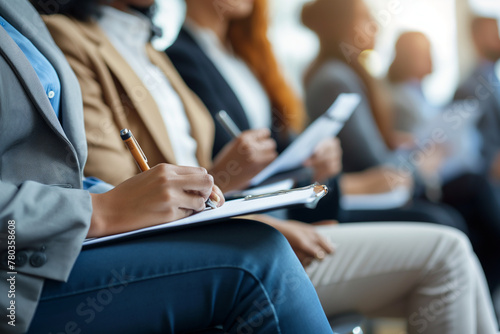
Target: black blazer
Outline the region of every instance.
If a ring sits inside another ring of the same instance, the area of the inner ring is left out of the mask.
[[[187,85],[204,103],[214,119],[215,125],[215,136],[214,141],[213,156],[216,156],[226,143],[233,139],[222,126],[215,119],[215,114],[221,110],[225,110],[239,128],[243,131],[250,129],[249,123],[244,110],[234,92],[215,66],[200,47],[184,28],[182,28],[174,44],[165,51]]]
[[[224,109],[242,131],[250,129],[246,113],[232,89],[212,62],[188,32],[182,28],[175,42],[166,51],[168,56],[190,89],[194,91],[204,103],[214,119],[217,112]],[[336,219],[338,215],[338,206],[340,193],[336,178],[333,178],[328,184],[331,191],[327,194],[328,199],[323,199],[317,210],[297,209],[289,211],[290,218],[308,222],[330,219]],[[214,157],[232,138],[220,124],[215,119],[216,127],[214,142],[213,155]],[[277,141],[279,153],[291,142],[292,136],[287,132],[279,131],[280,126],[273,126],[271,130],[273,138]]]
[[[190,89],[202,100],[214,119],[215,125],[215,133],[213,149],[214,158],[219,152],[232,138],[222,126],[215,119],[215,115],[221,110],[225,110],[241,131],[249,130],[250,126],[245,112],[239,100],[232,89],[213,63],[204,52],[189,33],[183,28],[182,28],[175,42],[166,51],[168,56]],[[273,126],[272,135],[278,145],[278,151],[281,152],[290,142],[290,138],[289,134],[282,131],[274,131],[280,127]]]

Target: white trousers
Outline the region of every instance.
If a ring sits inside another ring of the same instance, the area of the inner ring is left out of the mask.
[[[357,311],[367,316],[382,317],[404,317],[407,321],[408,334],[489,334],[498,333],[498,325],[494,315],[492,304],[483,272],[466,236],[454,229],[435,225],[421,224],[387,224],[365,223],[316,227],[320,233],[337,245],[336,254],[329,255],[321,262],[315,262],[308,267],[307,271],[316,289],[325,311],[328,316],[350,311]]]

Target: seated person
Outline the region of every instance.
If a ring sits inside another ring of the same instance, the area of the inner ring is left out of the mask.
[[[438,111],[436,107],[430,104],[426,99],[423,91],[422,82],[427,76],[432,74],[434,66],[431,53],[432,49],[431,43],[425,34],[417,31],[409,31],[401,34],[398,39],[395,46],[395,57],[389,69],[387,76],[387,80],[390,86],[392,100],[396,105],[394,111],[394,129],[412,134],[432,119]],[[407,102],[405,105],[403,101]]]
[[[484,171],[486,175],[491,175],[495,181],[500,181],[500,81],[496,74],[495,67],[500,57],[500,38],[497,20],[490,18],[478,17],[473,20],[471,28],[473,38],[479,58],[477,66],[467,79],[460,85],[455,94],[455,100],[473,99],[478,102],[482,115],[478,125],[483,141],[481,153],[486,163]]]
[[[479,173],[482,165],[478,145],[480,140],[475,127],[476,116],[469,103],[460,100],[455,104],[443,107],[432,104],[427,100],[423,87],[423,80],[433,73],[433,64],[431,43],[425,34],[415,31],[409,31],[401,34],[396,43],[395,50],[395,57],[388,71],[387,80],[393,102],[394,118],[394,126],[395,130],[407,133],[414,140],[404,143],[403,147],[407,149],[421,149],[415,145],[420,142],[419,146],[430,141],[432,147],[427,148],[426,153],[431,154],[436,158],[435,167],[425,173],[434,173],[445,182],[464,173]],[[443,129],[446,140],[435,141],[431,132],[437,128]],[[467,112],[467,117],[460,117],[460,124],[456,123],[456,118],[461,116],[461,112]]]
[[[1,333],[188,333],[219,325],[228,333],[237,333],[252,325],[258,333],[331,332],[312,284],[281,234],[262,224],[250,221],[237,221],[138,238],[82,251],[82,242],[87,237],[98,237],[158,224],[184,217],[204,208],[204,202],[213,190],[213,179],[202,169],[161,164],[111,189],[103,183],[93,185],[89,190],[110,190],[99,194],[91,194],[81,182],[87,154],[83,120],[82,99],[77,79],[36,12],[27,0],[0,0],[0,171],[0,252],[2,261],[0,276]],[[255,314],[261,315],[259,325],[255,321]]]
[[[307,3],[303,8],[302,15],[303,23],[318,35],[320,42],[320,51],[307,76],[306,98],[309,111],[314,118],[327,108],[340,93],[358,93],[364,96],[362,104],[347,123],[339,136],[344,147],[344,168],[351,170],[361,170],[383,165],[399,165],[404,162],[412,167],[401,151],[392,151],[382,135],[384,129],[378,126],[375,115],[392,108],[385,102],[385,96],[380,94],[380,86],[361,64],[358,57],[363,50],[373,49],[375,41],[375,34],[368,34],[363,44],[356,38],[355,25],[365,25],[371,22],[369,10],[362,0],[354,0],[347,2],[340,0],[318,0]],[[441,184],[430,178],[430,191],[435,200],[451,206],[462,214],[469,230],[475,230],[481,239],[472,238],[474,249],[480,251],[484,241],[494,235],[487,243],[489,249],[498,249],[498,237],[500,233],[500,202],[493,188],[483,176],[472,173],[465,173]],[[498,263],[490,260],[488,254],[477,253],[487,269],[490,286],[493,290],[498,283],[497,273]],[[425,180],[428,175],[418,172],[422,169],[420,162],[426,160],[425,156],[414,164],[415,174]],[[407,157],[412,158],[413,151]]]
[[[409,133],[417,138],[414,142],[431,140],[428,150],[440,160],[435,167],[427,172],[432,174],[443,183],[442,190],[443,200],[455,206],[471,224],[469,232],[474,242],[475,250],[482,262],[493,294],[500,286],[500,248],[498,242],[500,238],[500,214],[499,205],[495,200],[495,189],[481,173],[482,162],[479,146],[480,140],[475,123],[477,119],[473,109],[466,109],[471,105],[462,101],[446,108],[441,108],[430,103],[425,96],[422,85],[423,80],[432,73],[433,66],[430,40],[421,32],[406,32],[401,35],[396,44],[396,55],[388,73],[388,79],[394,98],[394,108],[397,120],[395,124],[397,130]],[[437,143],[432,138],[422,137],[437,128],[445,133],[446,139]],[[461,116],[457,113],[453,114],[453,121],[450,121],[451,112],[462,111],[468,112],[467,118],[461,118],[461,124],[457,125],[456,118]]]
[[[488,298],[480,269],[465,237],[456,230],[436,226],[418,225],[401,226],[369,225],[324,226],[316,228],[295,222],[276,222],[269,218],[258,217],[280,228],[294,247],[298,256],[308,268],[308,272],[321,296],[325,312],[330,315],[349,310],[357,309],[366,314],[374,314],[380,311],[384,314],[398,316],[409,316],[416,321],[421,317],[416,310],[435,299],[452,292],[456,288],[444,285],[451,280],[466,291],[458,300],[446,305],[442,318],[425,328],[430,333],[451,333],[462,328],[469,328],[474,331],[493,330],[497,326],[491,316],[491,302]],[[84,108],[102,110],[108,128],[119,128],[123,123],[132,126],[146,115],[137,118],[137,111],[141,101],[153,100],[160,106],[151,95],[156,93],[146,90],[147,84],[139,77],[154,61],[161,70],[158,79],[166,83],[169,78],[176,78],[164,54],[152,52],[147,37],[150,33],[149,20],[131,8],[127,0],[120,0],[105,6],[93,6],[101,15],[76,18],[71,12],[76,2],[70,3],[64,13],[69,16],[55,15],[45,18],[51,32],[76,71],[84,92]],[[118,41],[131,31],[126,27],[134,27],[137,39],[130,38],[129,42],[135,42],[143,47],[125,48]],[[124,89],[112,105],[101,93],[105,88],[116,93],[119,89]],[[179,97],[184,90],[187,104],[194,98],[179,80],[176,90]],[[472,299],[477,301],[473,314],[465,310],[463,303],[469,304]],[[122,118],[113,117],[112,106],[117,110],[129,109]],[[116,86],[106,86],[98,79],[111,77]],[[94,160],[96,170],[109,168],[108,162],[104,163]],[[324,254],[333,252],[331,241],[340,245],[336,256]],[[149,57],[142,57],[142,63],[138,61],[141,51],[149,50]],[[133,91],[127,91],[128,80],[136,84]],[[95,126],[86,128],[88,132],[105,130]],[[421,325],[414,323],[413,332],[422,329]],[[142,92],[140,99],[130,93],[134,91]],[[137,132],[138,141],[141,134],[145,139],[150,134]],[[297,330],[289,332],[317,332],[313,328],[305,331]],[[142,9],[147,9],[152,2],[143,3]],[[105,142],[94,143],[94,151]],[[114,64],[120,64],[119,68],[113,67],[109,54]],[[166,86],[152,85],[158,89]],[[128,78],[123,77],[124,73],[132,76]],[[400,307],[402,302],[407,307]]]
[[[374,49],[377,30],[370,31],[363,39],[358,38],[355,26],[368,24],[372,22],[368,8],[362,0],[346,2],[339,0],[326,0],[307,3],[302,10],[302,23],[319,37],[320,51],[306,72],[305,78],[306,104],[311,119],[315,120],[324,112],[341,93],[356,93],[362,96],[362,101],[339,134],[344,152],[343,164],[345,172],[359,172],[380,166],[390,166],[405,171],[406,176],[413,179],[419,187],[419,168],[427,163],[427,159],[422,159],[417,167],[408,162],[408,157],[394,151],[400,143],[409,140],[406,136],[394,131],[394,117],[391,106],[391,96],[382,83],[370,75],[360,60],[363,51]]]
[[[280,148],[290,143],[290,132],[295,132],[304,126],[304,106],[286,82],[279,68],[271,46],[267,38],[267,23],[264,5],[257,1],[256,8],[251,14],[238,13],[237,6],[216,15],[223,15],[229,24],[213,18],[213,10],[208,2],[188,0],[186,20],[177,39],[166,52],[187,84],[201,99],[213,117],[221,110],[225,110],[242,130],[269,128]],[[465,230],[465,224],[459,214],[452,209],[417,200],[401,208],[390,210],[376,210],[348,211],[342,210],[337,214],[332,202],[340,200],[331,196],[321,204],[330,203],[325,214],[320,215],[322,208],[314,213],[316,220],[338,218],[343,222],[376,221],[424,221],[454,226]],[[387,192],[398,186],[406,187],[410,192],[412,182],[411,178],[401,178],[394,170],[384,167],[378,166],[368,171],[344,174],[339,177],[342,192],[349,194],[369,194]],[[332,177],[340,171],[340,160],[337,164],[332,157],[340,157],[339,148],[333,149],[327,145],[338,147],[337,140],[326,142],[318,146],[316,153],[305,165],[314,168],[316,181],[324,182],[325,177]],[[232,139],[219,122],[215,122],[214,154],[220,152],[225,145],[229,145]],[[310,219],[311,213],[293,209],[292,217],[304,221],[315,221]],[[336,184],[330,181],[330,186]]]

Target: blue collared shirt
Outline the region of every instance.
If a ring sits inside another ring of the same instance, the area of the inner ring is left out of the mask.
[[[33,67],[47,95],[47,97],[54,111],[59,118],[60,115],[61,84],[56,71],[52,65],[40,51],[23,35],[15,28],[7,22],[4,18],[0,16],[0,29],[4,29],[19,47]],[[99,193],[106,192],[114,187],[96,178],[91,177],[83,179],[83,188],[93,193]]]
[[[31,64],[35,71],[43,87],[49,101],[55,113],[59,118],[61,87],[59,78],[56,71],[50,63],[32,43],[16,29],[5,20],[4,18],[0,16],[0,24],[19,47]]]

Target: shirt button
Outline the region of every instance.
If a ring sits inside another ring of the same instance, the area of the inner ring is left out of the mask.
[[[49,99],[51,99],[55,96],[55,92],[53,91],[49,91],[48,96]]]

